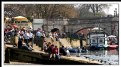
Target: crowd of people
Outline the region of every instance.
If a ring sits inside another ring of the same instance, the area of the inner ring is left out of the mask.
[[[20,29],[21,28],[15,28],[11,26],[10,26],[4,30],[4,35],[7,36],[8,34],[11,35],[11,41],[13,45],[13,47],[18,47],[16,48],[32,51],[33,49],[33,45],[36,44],[36,46],[40,47],[41,48],[41,52],[42,51],[49,53],[49,59],[53,58],[55,59],[59,59],[60,57],[60,55],[65,55],[69,54],[69,52],[64,46],[60,47],[53,43],[49,42],[48,42],[45,40],[46,36],[43,30],[39,28],[35,31],[34,31],[30,28],[26,28],[24,27]],[[53,37],[54,39],[55,37],[56,41],[59,41],[59,37],[58,32],[51,32],[50,31],[49,36],[53,41]]]

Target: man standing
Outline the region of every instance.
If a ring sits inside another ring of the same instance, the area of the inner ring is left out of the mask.
[[[36,45],[37,45],[41,48],[42,48],[43,42],[43,37],[41,29],[38,29],[36,35],[36,41],[37,39]]]
[[[24,34],[24,40],[27,46],[29,46],[29,31],[26,31]]]
[[[30,30],[29,33],[29,42],[31,47],[33,47],[33,41],[34,37],[33,39],[33,34]]]

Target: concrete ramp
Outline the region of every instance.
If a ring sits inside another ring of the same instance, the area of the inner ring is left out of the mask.
[[[67,40],[69,39],[64,38],[60,38],[60,43],[58,40],[57,42],[55,38],[46,38],[46,41],[49,42],[50,42],[58,46],[58,45],[61,46],[62,46],[62,45],[66,47],[70,47],[71,45],[71,43]]]
[[[80,47],[80,40],[73,40],[71,41],[72,47],[77,48],[75,47]]]
[[[49,42],[50,42],[58,46],[62,46],[63,45],[65,47],[80,47],[80,40],[72,40],[70,43],[70,39],[66,38],[60,38],[60,43],[58,40],[57,42],[55,38],[46,38],[46,41]]]
[[[65,65],[63,64],[67,65],[71,65],[69,64],[74,65],[74,64],[77,65],[78,64],[79,66],[79,64],[83,65],[81,64],[87,65],[91,65],[89,64],[94,65],[101,65],[103,64],[98,61],[91,59],[89,59],[81,57],[69,56],[70,57],[66,56],[60,56],[60,59],[58,60],[49,60],[49,54],[42,51],[29,51],[20,49],[7,46],[6,45],[7,48],[5,50],[5,55],[4,59],[5,57],[4,63],[10,63],[10,61],[15,61],[24,62],[31,63],[44,64],[49,65],[47,64],[54,65],[58,65],[56,64],[61,65]]]
[[[61,45],[63,45],[65,47],[71,47],[71,44],[69,40],[65,38],[61,39],[60,40]]]
[[[60,46],[61,45],[58,41],[57,42],[55,38],[46,38],[46,41],[51,43],[57,46]]]

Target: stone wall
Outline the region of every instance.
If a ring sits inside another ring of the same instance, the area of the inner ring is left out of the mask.
[[[49,20],[46,20],[44,23],[44,28],[46,32],[51,30],[53,28],[58,28],[59,29],[61,33],[66,32],[73,32],[73,33],[81,29],[81,28],[90,27],[99,27],[106,30],[104,31],[110,35],[112,34],[111,31],[115,24],[115,31],[114,32],[116,33],[112,33],[118,35],[118,31],[119,21],[119,17],[104,17],[100,18],[97,18],[87,19],[89,18],[85,19],[58,19],[54,20],[56,19],[52,20],[53,19]]]
[[[58,60],[49,60],[48,56],[50,55],[43,52],[35,52],[31,51],[33,52],[29,51],[23,50],[16,48],[6,48],[5,60],[7,60],[3,63],[10,63],[10,61],[17,61],[31,63],[40,64],[44,64],[49,65],[47,64],[52,65],[65,65],[63,64],[67,65],[71,64],[69,65],[75,65],[79,64],[80,65],[84,64],[84,65],[88,64],[93,65],[102,65],[102,64],[98,62],[90,61],[87,59],[80,60],[76,59],[73,59],[73,57],[70,57],[70,58],[66,56],[60,56],[62,57]],[[84,61],[87,60],[89,61]]]

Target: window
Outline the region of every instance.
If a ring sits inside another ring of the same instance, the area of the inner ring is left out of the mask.
[[[95,43],[96,42],[93,38],[92,42]]]
[[[99,39],[99,43],[104,43],[104,39],[100,38],[102,39]]]
[[[104,41],[102,39],[98,42],[102,43]]]

